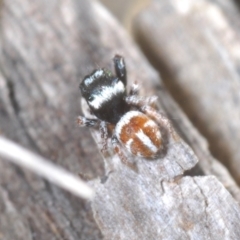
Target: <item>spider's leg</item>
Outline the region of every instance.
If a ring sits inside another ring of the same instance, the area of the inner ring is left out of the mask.
[[[112,145],[114,150],[116,154],[118,154],[119,157],[121,161],[125,164],[127,164],[127,159],[122,150],[121,151],[121,146],[116,136],[114,134],[111,139]]]
[[[108,141],[108,132],[107,123],[105,121],[101,121],[99,126],[100,134],[101,132],[102,143],[102,147],[101,151],[103,152],[107,150],[108,144],[107,139]]]
[[[132,95],[125,97],[125,100],[128,105],[136,107],[140,109],[143,107],[141,106],[151,106],[155,105],[158,98],[157,96],[146,97],[142,97],[132,94]]]
[[[111,139],[113,147],[113,148],[115,152],[119,157],[123,164],[124,164],[129,167],[136,172],[138,171],[137,168],[136,164],[129,161],[128,160],[124,153],[123,152],[120,144],[116,136],[114,134]]]
[[[127,77],[126,66],[124,60],[124,58],[123,57],[119,55],[115,55],[115,57],[113,59],[116,75],[123,83],[125,87],[126,85]]]
[[[78,126],[83,127],[90,127],[95,128],[99,126],[99,120],[95,119],[90,119],[82,116],[78,116],[77,121],[76,121],[78,125]]]
[[[91,119],[81,116],[80,115],[77,119],[77,124],[81,127],[85,127],[85,126],[93,128],[99,128],[100,134],[101,132],[102,144],[102,148],[101,150],[102,152],[107,150],[107,144],[108,134],[107,123],[105,121],[101,121],[97,119]]]
[[[138,96],[139,92],[139,86],[137,82],[135,82],[131,85],[130,89],[129,96]]]

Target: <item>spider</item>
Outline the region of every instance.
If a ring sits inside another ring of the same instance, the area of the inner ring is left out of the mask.
[[[172,131],[171,125],[166,117],[159,113],[153,108],[151,106],[158,97],[154,97],[143,98],[138,95],[139,91],[139,87],[137,83],[133,84],[128,95],[126,90],[127,76],[126,66],[123,57],[116,54],[113,60],[115,71],[115,76],[109,71],[103,68],[95,70],[84,78],[80,85],[80,89],[82,96],[86,101],[90,109],[91,113],[95,115],[97,119],[92,119],[79,116],[77,121],[80,126],[85,126],[99,129],[103,143],[102,151],[107,150],[107,142],[109,135],[109,129],[112,129],[111,134],[112,132],[111,140],[114,150],[119,156],[122,161],[126,164],[126,159],[122,150],[122,146],[126,148],[129,153],[135,156],[147,159],[156,159],[163,149],[164,142],[163,139],[163,134],[161,133],[160,126],[166,126]]]

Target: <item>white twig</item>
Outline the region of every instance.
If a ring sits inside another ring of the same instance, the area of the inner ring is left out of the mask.
[[[7,139],[0,136],[0,156],[4,157],[18,165],[25,167],[45,178],[51,182],[69,191],[78,196],[89,200],[93,198],[94,193],[92,189],[85,183],[79,178],[75,176],[69,172],[53,164],[46,159],[25,149],[19,145]]]

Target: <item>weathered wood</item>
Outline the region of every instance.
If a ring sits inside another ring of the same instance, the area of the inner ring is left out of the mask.
[[[137,173],[122,164],[118,158],[114,157],[109,158],[105,157],[106,176],[100,180],[92,181],[92,185],[96,190],[96,197],[92,204],[95,218],[106,239],[113,239],[117,238],[122,239],[176,239],[189,237],[192,239],[217,239],[222,238],[233,239],[239,237],[238,226],[239,210],[235,211],[238,205],[235,201],[224,188],[216,179],[209,177],[193,178],[187,177],[174,181],[174,178],[182,174],[183,170],[187,170],[194,162],[194,156],[188,148],[181,141],[177,142],[171,139],[168,148],[166,156],[155,161],[149,161],[138,159],[136,161],[138,171]],[[214,163],[210,166],[219,174],[221,169],[227,175],[227,171],[222,166],[212,159]],[[238,195],[239,191],[231,177],[226,176],[227,181],[231,183]],[[98,132],[93,131],[94,137],[98,143],[101,139]],[[197,145],[198,150],[207,154],[207,149],[200,145]],[[234,216],[234,228],[231,224],[222,226],[222,222],[227,222],[231,221]],[[165,192],[165,184],[172,187],[169,194]],[[150,82],[154,78],[146,78],[146,81]],[[181,199],[185,202],[186,206],[181,205]],[[221,202],[221,209],[219,214],[219,202]],[[224,209],[230,209],[226,213]],[[220,224],[214,225],[214,221]],[[84,104],[83,107],[87,113]],[[185,162],[189,163],[188,167]],[[150,68],[147,72],[151,72]],[[181,168],[178,166],[186,166]],[[169,197],[173,194],[173,198]],[[193,136],[192,133],[189,138]]]
[[[239,165],[240,155],[240,150],[239,146],[240,138],[240,109],[239,111],[240,93],[239,61],[240,55],[240,46],[239,42],[240,38],[239,25],[240,19],[239,12],[233,6],[233,2],[229,1],[205,1],[186,1],[184,5],[176,1],[153,1],[149,7],[139,15],[135,23],[135,31],[138,39],[142,47],[151,60],[160,71],[168,88],[177,101],[182,107],[194,124],[208,139],[211,152],[226,165],[237,182],[239,183],[240,169]]]
[[[194,127],[193,125],[182,111],[178,106],[173,100],[168,91],[164,90],[159,96],[164,107],[167,111],[170,118],[174,123],[174,125],[182,138],[191,146],[194,152],[197,156],[199,160],[198,164],[189,172],[187,174],[199,176],[200,175],[215,175],[218,179],[227,189],[238,202],[240,202],[240,190],[238,186],[229,172],[220,162],[213,157],[209,151],[207,142],[199,133]]]
[[[151,68],[138,49],[119,25],[99,4],[93,1],[58,0],[48,1],[12,0],[6,1],[1,13],[0,60],[1,71],[0,84],[0,129],[4,135],[45,156],[76,174],[83,173],[92,177],[101,176],[101,181],[97,179],[89,182],[95,187],[97,193],[92,205],[95,219],[106,239],[145,239],[159,237],[169,239],[170,235],[177,239],[187,236],[200,239],[209,236],[222,236],[228,239],[239,237],[239,207],[227,190],[213,177],[181,177],[184,171],[194,166],[197,160],[191,149],[181,140],[169,138],[166,155],[157,161],[136,160],[138,173],[132,170],[109,152],[104,161],[105,173],[103,173],[103,163],[92,139],[88,129],[77,129],[75,122],[76,116],[80,113],[79,94],[78,87],[80,79],[98,66],[111,68],[111,59],[115,53],[121,53],[125,58],[128,71],[129,85],[136,80],[142,85],[141,94],[147,96],[155,94],[159,96],[165,91],[156,72]],[[23,169],[18,168],[0,160],[0,234],[5,240],[20,239],[97,239],[103,237],[93,221],[89,204],[76,198]],[[193,134],[188,135],[188,131],[194,131],[186,118],[173,103],[170,95],[161,100],[160,110],[164,104],[167,115],[175,106],[179,115],[179,126],[182,120],[186,138],[191,142]],[[94,132],[95,139],[99,142],[100,137],[98,132]],[[209,153],[200,145],[204,155]],[[199,145],[196,141],[195,146],[197,150]],[[197,133],[194,137],[199,140]]]
[[[175,182],[164,182],[160,185],[159,181],[153,183],[144,178],[139,177],[139,175],[134,178],[129,179],[120,172],[113,172],[104,184],[98,183],[96,188],[98,201],[94,201],[93,206],[96,210],[102,212],[94,214],[96,219],[106,238],[107,239],[167,239],[171,240],[176,239],[217,239],[239,239],[240,233],[239,226],[240,214],[238,205],[231,196],[219,182],[213,177],[184,177]],[[116,196],[116,187],[121,190]],[[105,206],[104,212],[102,206]]]
[[[90,63],[95,66],[94,54],[85,54],[92,49],[88,47],[88,35],[94,36],[92,32],[88,32],[86,28],[91,24],[79,27],[81,22],[88,22],[91,16],[93,4],[81,2],[81,9],[77,5],[79,1],[30,1],[6,0],[1,11],[1,44],[0,64],[1,68],[0,89],[0,125],[1,133],[30,149],[50,159],[54,162],[66,168],[77,175],[84,171],[88,176],[93,177],[101,174],[103,165],[97,149],[87,129],[79,129],[75,123],[77,115],[81,112],[79,101],[80,95],[78,87],[80,80],[91,68]],[[24,169],[20,169],[0,160],[0,182],[1,188],[0,199],[0,235],[3,240],[24,239],[101,239],[101,234],[94,222],[89,204],[59,189]],[[96,23],[92,23],[97,31]]]

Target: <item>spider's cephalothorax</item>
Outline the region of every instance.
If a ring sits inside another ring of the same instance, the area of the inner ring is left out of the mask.
[[[126,78],[125,80],[126,73],[125,66],[123,60],[120,56],[115,56],[114,60],[116,72],[117,76],[113,76],[110,72],[104,69],[99,69],[94,71],[89,75],[85,77],[80,85],[80,89],[83,96],[87,102],[93,114],[98,118],[109,123],[115,124],[119,121],[123,114],[129,110],[129,106],[127,104],[124,99],[126,95]]]
[[[90,119],[80,116],[78,118],[78,124],[82,126],[99,127],[102,137],[104,141],[103,146],[103,150],[107,149],[108,129],[108,125],[110,124],[115,126],[112,133],[112,143],[115,151],[123,161],[127,161],[121,150],[121,146],[123,146],[133,155],[149,159],[153,159],[157,157],[163,148],[163,141],[160,126],[164,126],[168,128],[172,131],[171,125],[167,118],[155,111],[150,105],[157,97],[152,97],[144,99],[138,96],[138,85],[133,83],[129,95],[126,94],[126,70],[124,60],[121,56],[117,55],[113,58],[116,75],[115,77],[108,71],[104,69],[99,69],[94,71],[89,75],[85,77],[80,85],[80,88],[82,95],[87,102],[91,111],[98,119]]]

